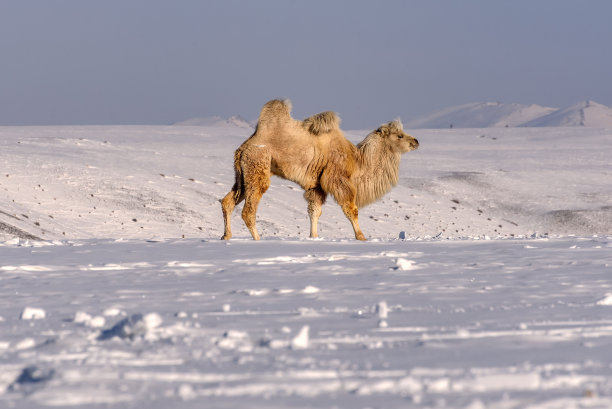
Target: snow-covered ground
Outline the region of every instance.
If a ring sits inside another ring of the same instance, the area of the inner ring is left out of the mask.
[[[308,240],[308,219],[300,188],[277,178],[259,206],[258,225],[263,241],[253,242],[236,211],[233,223],[234,239],[223,243],[219,200],[233,183],[232,152],[251,131],[230,122],[217,121],[209,126],[7,127],[0,130],[0,407],[89,407],[408,408],[610,408],[612,397],[612,130],[593,128],[544,128],[421,130],[413,132],[422,146],[403,158],[400,183],[385,199],[360,211],[361,226],[369,241],[355,242],[350,225],[333,202],[326,204],[319,225],[320,240]],[[367,132],[346,132],[355,143]]]

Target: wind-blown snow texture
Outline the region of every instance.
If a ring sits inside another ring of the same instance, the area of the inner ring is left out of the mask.
[[[403,408],[408,407],[463,408],[607,408],[612,406],[612,238],[611,177],[612,129],[585,128],[428,130],[414,132],[422,147],[403,158],[400,184],[380,202],[361,210],[360,220],[369,242],[355,242],[350,225],[333,202],[326,205],[319,226],[322,239],[308,240],[308,219],[300,188],[277,178],[261,203],[258,219],[263,241],[252,242],[237,213],[234,218],[235,241],[221,242],[222,220],[218,201],[233,183],[232,152],[251,130],[219,121],[207,127],[68,127],[0,128],[0,337],[0,407],[94,407]],[[348,132],[354,142],[366,132]]]

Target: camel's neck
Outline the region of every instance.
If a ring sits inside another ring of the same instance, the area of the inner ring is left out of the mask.
[[[377,142],[375,137],[369,136],[358,145],[359,155],[358,159],[359,169],[354,180],[357,191],[356,203],[358,207],[362,207],[378,200],[399,182],[399,166],[401,157],[401,153],[392,151],[383,145]]]

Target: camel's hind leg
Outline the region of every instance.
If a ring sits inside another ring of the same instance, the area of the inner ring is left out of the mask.
[[[269,161],[267,167],[255,169],[252,173],[245,172],[244,176],[245,180],[245,202],[242,213],[242,217],[254,240],[259,240],[260,237],[256,228],[256,216],[257,208],[263,194],[266,192],[270,185],[270,178]]]
[[[221,202],[224,221],[224,234],[222,238],[224,240],[228,240],[232,237],[231,228],[231,215],[236,205],[240,203],[244,199],[245,195],[244,189],[237,183],[235,183],[231,191],[223,198]]]
[[[246,148],[241,155],[239,166],[242,172],[242,176],[245,202],[242,212],[242,218],[255,241],[261,239],[256,228],[256,214],[257,208],[263,194],[266,192],[270,185],[271,169],[271,160],[269,151],[260,146],[256,146],[254,150]]]
[[[318,237],[318,220],[322,212],[322,206],[326,199],[326,193],[318,186],[316,187],[305,191],[304,196],[308,203],[308,213],[310,220],[310,237],[314,238]]]

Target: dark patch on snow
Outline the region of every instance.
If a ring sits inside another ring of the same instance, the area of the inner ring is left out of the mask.
[[[462,182],[474,185],[481,186],[487,186],[489,185],[482,180],[484,177],[484,173],[480,172],[460,171],[451,172],[439,177],[440,180],[455,181]]]
[[[34,240],[43,240],[38,237],[16,227],[5,223],[0,221],[0,231],[21,239]]]
[[[34,365],[24,368],[22,371],[12,384],[9,386],[8,390],[12,392],[22,392],[25,394],[30,394],[39,389],[48,381],[53,378],[55,374],[55,370],[51,368],[42,368]]]
[[[550,225],[552,229],[565,232],[577,234],[596,234],[600,233],[605,234],[609,233],[612,228],[612,206],[605,206],[597,209],[574,209],[576,210],[566,209],[556,210],[546,213],[544,216],[545,221]]]
[[[115,337],[132,340],[138,336],[144,335],[146,332],[146,326],[144,322],[142,314],[133,314],[133,315],[120,321],[109,329],[103,330],[97,339],[103,341],[111,339]]]

